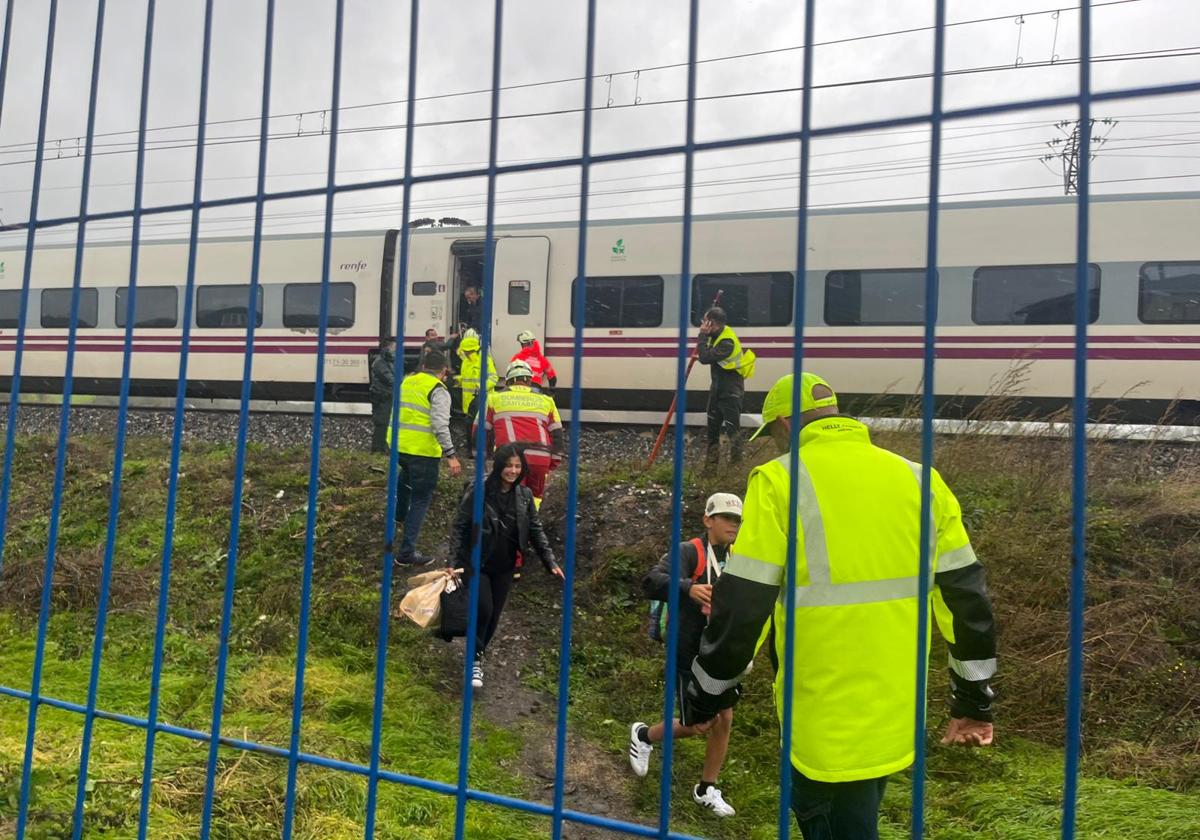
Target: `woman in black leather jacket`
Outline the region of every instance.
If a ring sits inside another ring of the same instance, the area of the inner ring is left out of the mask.
[[[534,504],[532,492],[521,483],[528,469],[521,450],[517,445],[509,444],[496,449],[492,469],[483,486],[484,500],[481,528],[482,540],[480,559],[481,575],[479,594],[475,657],[472,681],[475,689],[483,686],[482,656],[495,632],[512,584],[518,552],[527,557],[531,548],[538,554],[547,571],[562,580],[563,572],[557,563]],[[464,492],[451,533],[450,559],[453,567],[466,569],[469,580],[473,545],[472,524],[476,490],[471,486]]]

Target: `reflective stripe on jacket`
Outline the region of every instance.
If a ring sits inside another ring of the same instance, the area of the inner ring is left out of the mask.
[[[406,377],[401,383],[398,428],[399,432],[398,445],[401,453],[437,458],[441,458],[443,450],[434,431],[431,414],[431,392],[444,385],[438,378],[424,371],[419,371]],[[389,421],[386,437],[388,446],[392,446],[392,425]]]
[[[552,448],[552,433],[562,429],[561,419],[554,400],[550,396],[534,391],[528,386],[514,385],[489,396],[485,422],[486,428],[493,433],[496,447],[515,442],[529,442],[549,453]]]
[[[734,331],[727,324],[722,330],[711,342],[714,346],[725,340],[730,340],[733,344],[733,352],[726,358],[717,362],[721,368],[739,373],[744,379],[753,376],[755,357],[752,351],[743,350],[739,339]]]
[[[812,421],[801,430],[797,504],[796,580],[784,581],[788,545],[790,480],[788,454],[755,469],[750,476],[739,534],[714,597],[712,619],[691,672],[706,692],[716,695],[731,688],[753,653],[753,640],[771,608],[752,604],[763,593],[774,601],[776,654],[782,659],[787,623],[795,627],[791,762],[802,774],[821,782],[843,782],[882,777],[907,767],[913,759],[920,524],[920,466],[871,443],[866,426],[848,417],[836,416]],[[996,669],[994,628],[981,572],[962,522],[959,504],[938,473],[931,470],[930,570],[932,611],[950,648],[952,673],[971,680],[990,680]],[[975,621],[965,622],[968,610],[942,593],[965,575],[972,576],[976,590],[970,599]],[[775,701],[783,715],[783,670],[778,671],[774,685]],[[795,613],[786,614],[784,600],[787,584],[795,587]]]

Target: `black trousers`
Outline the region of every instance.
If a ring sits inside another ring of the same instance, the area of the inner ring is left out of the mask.
[[[482,571],[479,592],[476,650],[482,654],[495,634],[503,610],[513,583],[513,569],[502,571],[491,570],[485,567]]]
[[[386,436],[390,420],[391,401],[389,397],[388,401],[372,401],[372,435],[371,452],[388,453]]]
[[[744,392],[740,391],[719,391],[714,389],[709,392],[707,411],[707,441],[708,455],[711,460],[716,458],[722,432],[726,435],[730,442],[730,456],[733,461],[741,460],[743,443],[740,427],[740,418]]]
[[[793,768],[791,807],[800,827],[804,840],[878,840],[878,814],[888,777],[849,782],[831,783],[811,780]]]

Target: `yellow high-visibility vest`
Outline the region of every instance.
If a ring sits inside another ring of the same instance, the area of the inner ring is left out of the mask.
[[[776,651],[782,660],[788,623],[794,625],[795,643],[791,754],[792,765],[811,780],[841,782],[883,777],[913,763],[920,538],[920,465],[871,444],[867,427],[851,418],[836,416],[812,421],[801,430],[797,504],[796,579],[784,581],[788,545],[789,454],[756,468],[749,478],[742,525],[723,574],[781,586],[774,612]],[[933,573],[965,567],[977,562],[962,521],[959,503],[936,471],[931,471],[930,571],[932,611],[946,639],[954,640],[952,618],[933,580]],[[783,668],[779,668],[774,685],[776,705],[783,718]],[[789,585],[796,587],[795,613],[786,615],[784,599]]]
[[[505,431],[502,437],[498,432],[497,439],[512,442],[520,440],[537,444],[541,448],[549,452],[552,444],[550,432],[561,428],[561,418],[553,398],[537,391],[528,386],[512,385],[505,390],[496,392],[488,397],[488,407],[491,413],[491,428],[502,425]]]
[[[406,376],[401,384],[399,399],[399,452],[407,454],[438,458],[442,456],[443,450],[434,433],[431,416],[431,394],[436,388],[445,386],[438,378],[424,371],[419,371]],[[386,437],[388,446],[392,446],[392,423],[389,422]]]
[[[727,324],[712,342],[714,346],[727,339],[733,341],[734,349],[730,356],[716,363],[725,370],[735,370],[745,379],[751,378],[754,372],[756,357],[752,350],[743,350],[741,343],[735,332]]]
[[[462,409],[465,413],[469,410],[470,404],[478,393],[481,367],[479,352],[467,354],[461,356],[460,379],[463,398]],[[498,377],[492,357],[489,353],[488,360],[487,391],[492,393],[498,381]]]

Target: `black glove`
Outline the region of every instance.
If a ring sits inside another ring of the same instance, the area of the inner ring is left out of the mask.
[[[685,690],[686,716],[691,725],[701,725],[712,720],[724,709],[731,708],[741,699],[741,685],[735,685],[718,696],[705,692],[694,675],[689,672]]]

